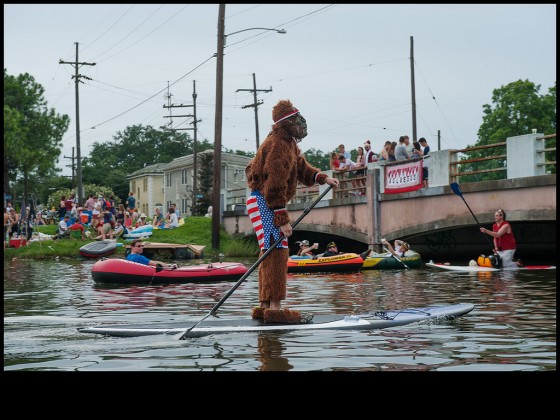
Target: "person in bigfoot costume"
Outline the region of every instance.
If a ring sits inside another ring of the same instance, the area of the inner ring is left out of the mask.
[[[297,144],[307,135],[307,122],[289,100],[281,100],[272,109],[273,128],[245,169],[248,186],[252,190],[247,202],[247,209],[257,237],[262,256],[270,246],[282,236],[284,237],[259,265],[258,284],[260,306],[253,308],[252,319],[263,319],[265,323],[296,323],[309,322],[313,316],[303,315],[297,310],[281,309],[281,301],[286,299],[287,262],[289,256],[288,239],[293,233],[286,205],[295,196],[298,180],[302,185],[327,184],[338,187],[338,180],[328,176],[307,162]]]

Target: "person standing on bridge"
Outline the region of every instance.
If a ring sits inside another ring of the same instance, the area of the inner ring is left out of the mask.
[[[339,182],[308,163],[297,144],[307,135],[307,122],[289,100],[281,100],[273,108],[272,113],[273,123],[272,130],[258,149],[255,156],[246,167],[246,177],[251,193],[247,200],[247,210],[257,237],[262,256],[273,243],[281,239],[273,250],[264,258],[259,267],[258,284],[260,306],[252,309],[252,319],[261,319],[268,323],[294,323],[309,322],[310,317],[304,316],[297,310],[281,309],[281,301],[286,299],[287,273],[287,263],[289,255],[288,239],[292,234],[292,228],[286,205],[295,195],[298,182],[307,186],[325,183],[337,188]]]
[[[480,227],[480,231],[493,237],[494,239],[494,252],[498,254],[502,262],[502,268],[516,268],[520,265],[512,260],[516,251],[516,242],[510,223],[506,219],[506,213],[501,209],[495,212],[495,223],[492,228],[492,231],[482,227]]]

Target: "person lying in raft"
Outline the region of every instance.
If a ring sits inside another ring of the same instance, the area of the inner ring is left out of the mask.
[[[319,256],[324,257],[328,257],[338,255],[343,253],[341,252],[339,252],[337,246],[335,242],[330,242],[327,246],[327,250],[321,255]]]
[[[140,239],[134,239],[131,243],[131,250],[130,254],[126,258],[127,260],[150,266],[157,266],[159,265],[165,268],[172,269],[178,268],[178,264],[169,264],[154,260],[149,259],[142,254],[144,245]]]
[[[401,240],[396,239],[394,243],[395,245],[395,249],[386,239],[382,238],[384,239],[381,239],[381,243],[386,246],[390,253],[399,258],[401,258],[405,256],[406,250],[407,252],[410,248],[409,244]]]
[[[318,249],[318,243],[314,243],[311,247],[308,240],[304,240],[302,241],[296,241],[299,245],[299,249],[296,255],[298,257],[306,258],[309,257],[313,258],[315,255],[313,252],[314,249]]]

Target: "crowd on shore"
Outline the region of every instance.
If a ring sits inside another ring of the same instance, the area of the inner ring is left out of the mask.
[[[170,229],[178,227],[183,222],[181,214],[174,203],[170,205],[165,216],[157,206],[153,217],[149,218],[137,208],[134,194],[130,192],[125,204],[116,204],[115,197],[110,194],[106,199],[102,193],[95,194],[91,193],[86,201],[81,206],[73,192],[67,196],[61,196],[58,209],[52,208],[47,211],[45,215],[41,212],[36,212],[29,205],[18,213],[12,201],[8,200],[4,212],[4,247],[9,246],[11,238],[21,238],[27,241],[31,240],[36,226],[52,224],[57,224],[57,232],[52,239],[70,238],[75,231],[74,237],[79,237],[83,240],[88,238],[98,240],[113,239],[141,227],[149,225],[157,229]]]

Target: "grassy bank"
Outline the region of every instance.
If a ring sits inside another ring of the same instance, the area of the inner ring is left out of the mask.
[[[231,237],[224,231],[220,231],[220,250],[212,250],[212,233],[211,218],[201,217],[188,217],[184,225],[174,229],[159,229],[153,230],[153,234],[146,241],[166,243],[200,245],[205,246],[204,253],[204,259],[217,259],[220,252],[226,257],[252,257],[258,255],[258,246],[254,237],[247,239],[239,239]],[[77,239],[60,239],[58,240],[36,241],[19,248],[4,248],[4,259],[52,259],[57,258],[72,259],[80,259],[84,258],[79,254],[79,248],[93,240],[84,241]],[[54,235],[57,229],[56,225],[36,226],[33,232],[39,232],[50,235]],[[125,257],[125,246],[117,248],[112,257]],[[131,242],[119,238],[118,242],[125,245]]]

